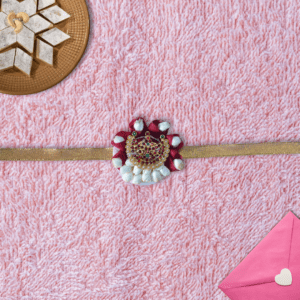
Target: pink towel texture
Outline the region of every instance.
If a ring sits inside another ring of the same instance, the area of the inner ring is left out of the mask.
[[[125,183],[109,161],[40,162],[0,162],[0,300],[97,300],[179,300],[228,299],[217,286],[290,210],[300,216],[300,155],[271,156],[197,159],[185,160],[185,170],[173,174],[163,182],[149,187],[140,187]],[[296,0],[225,0],[88,0],[91,22],[91,36],[85,55],[75,71],[60,84],[43,93],[27,96],[0,95],[0,147],[108,147],[112,138],[119,130],[127,130],[128,124],[134,117],[141,116],[148,122],[157,119],[170,121],[172,132],[180,134],[186,145],[195,145],[284,141],[300,141],[300,2]]]

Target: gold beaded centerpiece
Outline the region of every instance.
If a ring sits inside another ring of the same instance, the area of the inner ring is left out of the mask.
[[[132,164],[142,169],[148,170],[152,170],[157,168],[163,165],[169,155],[170,149],[169,143],[165,136],[166,135],[161,134],[159,140],[151,136],[149,131],[146,132],[144,137],[136,137],[138,133],[134,131],[131,135],[128,136],[126,143],[126,150],[127,156]]]

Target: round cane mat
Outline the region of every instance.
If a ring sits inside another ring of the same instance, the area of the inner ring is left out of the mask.
[[[0,71],[0,92],[3,93],[15,95],[21,95],[32,94],[40,92],[50,88],[62,81],[65,77],[69,75],[79,62],[84,53],[88,42],[89,34],[89,15],[87,6],[85,0],[56,0],[56,4],[68,13],[71,17],[61,23],[53,25],[72,37],[70,39],[62,43],[54,48],[53,66],[48,65],[36,57],[36,42],[33,56],[33,61],[31,73],[31,76],[26,75],[16,68],[15,67],[4,71]],[[14,45],[0,52],[1,53],[16,47],[20,48],[29,54],[22,46],[14,44]],[[40,33],[35,35],[35,40],[39,35]]]

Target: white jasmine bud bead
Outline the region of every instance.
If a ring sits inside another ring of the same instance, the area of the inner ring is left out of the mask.
[[[144,127],[144,124],[142,119],[138,119],[140,120],[135,121],[134,125],[134,129],[137,131],[142,131]]]
[[[142,176],[140,173],[139,175],[135,175],[133,178],[132,183],[135,184],[140,184],[142,181]]]
[[[114,141],[116,143],[120,143],[126,140],[122,137],[120,136],[115,136]]]
[[[163,165],[161,165],[161,166],[155,169],[156,170],[158,171],[163,170],[161,169],[165,166]]]
[[[130,182],[133,178],[133,173],[126,173],[122,175],[122,179],[126,182]]]
[[[170,170],[165,166],[164,165],[160,171],[160,172],[164,177],[165,175],[165,177],[170,175]]]
[[[132,167],[130,167],[125,165],[120,168],[120,172],[122,175],[126,173],[128,173],[132,171]]]
[[[152,173],[152,177],[154,182],[158,182],[163,179],[162,178],[162,177],[159,171],[154,170]]]
[[[142,181],[145,182],[151,182],[152,180],[151,173],[144,173],[143,171],[142,177]]]
[[[158,124],[159,130],[163,132],[170,128],[171,125],[167,122],[162,122]]]
[[[184,166],[184,164],[182,160],[180,159],[175,159],[174,161],[174,165],[177,170],[183,170]]]
[[[113,158],[112,161],[113,165],[115,168],[119,168],[122,167],[122,160],[119,158]]]
[[[135,175],[139,175],[142,171],[142,169],[141,169],[136,166],[135,166],[133,170],[133,172]]]
[[[179,137],[175,136],[174,136],[172,140],[172,145],[173,147],[177,147],[181,142],[181,139]]]
[[[128,158],[125,163],[126,166],[133,167],[133,164],[132,163]]]

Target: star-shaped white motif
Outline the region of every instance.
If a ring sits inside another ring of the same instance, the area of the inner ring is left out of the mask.
[[[2,0],[2,4],[0,14],[0,72],[14,66],[30,76],[33,57],[35,36],[37,33],[40,37],[36,39],[37,48],[36,57],[48,64],[53,65],[53,48],[71,37],[57,28],[53,28],[53,24],[57,24],[69,18],[71,16],[63,10],[58,5],[54,5],[56,0],[38,0],[24,0],[21,2],[14,0]],[[5,51],[5,49],[15,44],[22,46],[25,50],[18,48]],[[17,17],[23,13],[27,18],[27,22]],[[20,32],[16,29],[17,22],[21,28]],[[13,23],[9,21],[9,16],[13,18]],[[39,11],[37,12],[37,5]],[[41,39],[45,41],[44,43]]]

